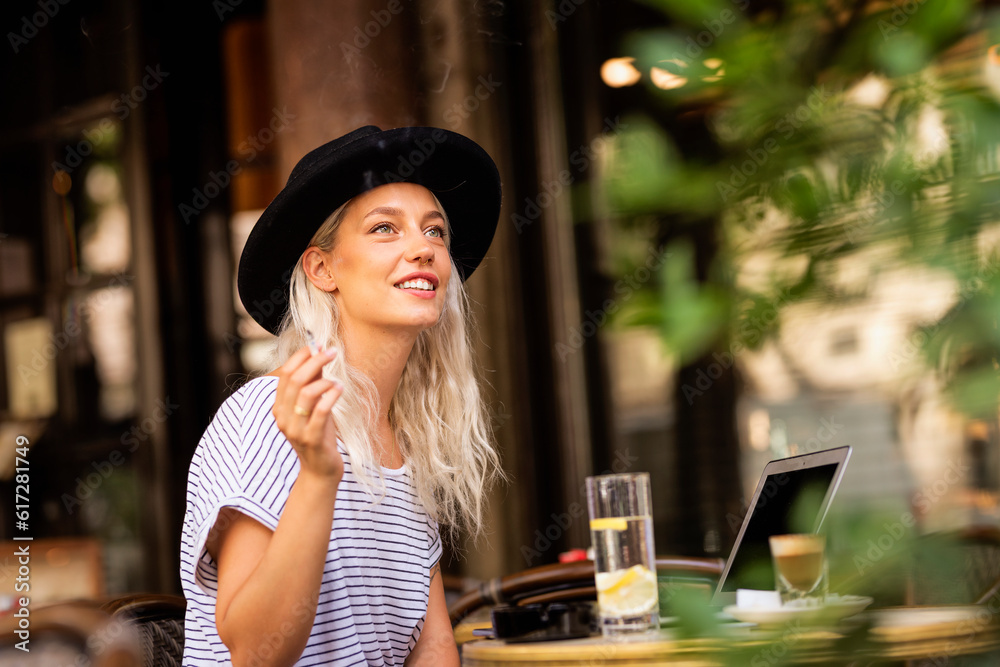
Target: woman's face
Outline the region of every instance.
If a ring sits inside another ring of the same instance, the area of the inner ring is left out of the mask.
[[[445,219],[429,190],[419,185],[408,183],[396,183],[381,186],[357,196],[350,202],[335,237],[329,256],[334,288],[332,292],[346,325],[352,322],[382,329],[411,328],[422,330],[434,325],[442,312],[451,269]]]

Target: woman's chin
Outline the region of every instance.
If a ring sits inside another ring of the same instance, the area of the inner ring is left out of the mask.
[[[424,313],[414,314],[410,317],[401,318],[393,321],[390,326],[394,328],[407,329],[421,331],[429,328],[435,325],[440,319],[440,312],[428,312]]]

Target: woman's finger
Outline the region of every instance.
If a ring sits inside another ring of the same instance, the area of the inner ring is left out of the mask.
[[[302,365],[311,355],[311,353],[308,347],[303,347],[295,352],[279,367],[272,373],[280,377],[289,375]]]
[[[307,347],[303,347],[292,354],[287,361],[270,374],[279,377],[278,385],[276,391],[276,406],[287,404],[288,400],[287,396],[289,387],[288,381],[293,372],[309,359],[311,353]],[[293,389],[292,395],[297,394],[297,389]]]
[[[309,417],[313,412],[316,407],[321,396],[332,388],[334,381],[322,378],[309,383],[301,389],[295,399],[293,407],[293,413],[299,416],[305,417]]]
[[[336,356],[337,348],[330,348],[321,351],[306,360],[290,374],[290,380],[295,383],[305,384],[321,372],[323,367],[327,364]]]
[[[334,382],[332,387],[319,398],[311,415],[303,433],[304,438],[316,442],[321,442],[324,436],[327,419],[332,419],[331,411],[336,402],[343,393],[343,386],[338,382]]]
[[[303,348],[292,356],[297,356],[304,352],[304,356],[299,359],[300,364],[296,367],[288,365],[282,367],[286,371],[284,375],[280,376],[275,399],[275,406],[280,410],[291,412],[295,411],[295,406],[299,401],[299,395],[302,390],[309,382],[322,375],[322,369],[336,355],[336,348],[331,348],[312,356],[307,347]],[[308,407],[302,403],[299,407]]]

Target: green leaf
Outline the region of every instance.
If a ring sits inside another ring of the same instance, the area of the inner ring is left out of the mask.
[[[615,140],[613,153],[609,163],[608,176],[604,182],[609,205],[618,213],[632,215],[648,212],[694,212],[702,216],[716,211],[721,204],[717,194],[715,173],[684,163],[680,155],[665,133],[645,118],[634,117],[627,120],[626,127]]]
[[[727,0],[640,0],[642,3],[657,9],[674,18],[703,26],[710,29],[715,21],[718,25],[723,26],[722,15],[727,10],[732,14],[734,5]],[[715,31],[721,31],[721,27]]]
[[[874,48],[878,62],[890,76],[903,76],[917,73],[929,64],[930,54],[926,40],[919,34],[898,28],[882,19],[880,26],[884,31],[880,42]]]

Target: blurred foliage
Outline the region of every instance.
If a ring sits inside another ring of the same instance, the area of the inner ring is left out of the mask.
[[[669,347],[677,351],[698,350],[705,339],[710,340],[723,324],[727,312],[725,294],[714,285],[699,283],[694,275],[693,252],[689,243],[679,241],[667,247],[660,270],[661,285],[657,291],[646,290],[639,292],[622,309],[619,319],[621,324],[655,326]]]
[[[606,200],[621,221],[658,219],[657,243],[666,241],[669,254],[660,267],[661,282],[654,281],[619,314],[624,323],[655,324],[671,352],[684,362],[734,341],[754,349],[778,332],[783,307],[805,300],[839,303],[862,298],[882,272],[917,269],[950,279],[956,298],[942,317],[925,323],[889,363],[925,362],[940,372],[957,407],[971,414],[995,413],[1000,388],[999,265],[995,251],[1000,203],[1000,57],[988,47],[998,42],[998,14],[969,0],[888,2],[791,0],[757,3],[740,0],[642,0],[662,13],[663,23],[630,35],[623,47],[643,76],[648,102],[625,123],[606,170]],[[698,266],[688,239],[701,226],[712,225],[710,266]],[[750,274],[745,268],[751,258],[764,259],[766,271]],[[846,266],[866,279],[844,281]]]
[[[996,547],[990,538],[955,532],[918,536],[914,514],[904,511],[870,508],[842,510],[828,517],[825,529],[831,593],[839,595],[862,595],[874,598],[873,608],[895,607],[906,604],[940,605],[969,604],[994,580]],[[773,665],[819,663],[832,654],[857,658],[885,653],[885,645],[868,634],[875,618],[862,615],[838,626],[814,625],[800,619],[752,630],[727,623],[726,616],[711,604],[712,589],[660,579],[661,616],[666,619],[674,636],[691,650],[715,649],[713,665]]]

